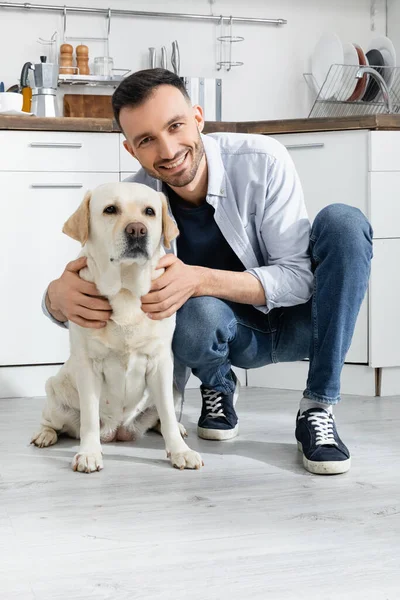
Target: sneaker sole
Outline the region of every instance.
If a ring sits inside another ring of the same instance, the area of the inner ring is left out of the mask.
[[[327,461],[323,462],[313,461],[307,459],[303,452],[303,448],[301,442],[297,441],[298,450],[302,453],[303,457],[303,464],[306,470],[314,474],[324,475],[328,475],[341,474],[346,472],[350,470],[351,464],[351,458],[343,461]]]
[[[197,426],[197,433],[198,437],[208,440],[213,440],[222,441],[231,439],[237,436],[239,431],[239,421],[235,427],[235,428],[227,430],[204,428]],[[239,397],[240,385],[239,379],[237,379],[233,399],[234,408]]]
[[[208,440],[213,440],[222,441],[231,439],[237,436],[239,431],[239,424],[237,424],[234,429],[225,430],[219,429],[211,429],[207,428],[197,427],[197,433],[198,437]]]

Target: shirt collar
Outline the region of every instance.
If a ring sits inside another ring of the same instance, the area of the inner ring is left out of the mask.
[[[204,146],[207,161],[208,175],[208,186],[207,195],[219,196],[226,197],[226,174],[219,147],[217,142],[210,136],[201,134],[201,138]]]

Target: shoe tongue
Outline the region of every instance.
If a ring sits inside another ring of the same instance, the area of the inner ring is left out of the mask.
[[[305,411],[304,411],[303,415],[306,414],[318,413],[323,414],[329,416],[331,416],[331,414],[328,410],[318,407],[314,407],[316,408],[311,408]]]

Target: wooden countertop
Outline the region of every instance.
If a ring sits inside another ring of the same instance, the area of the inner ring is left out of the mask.
[[[238,122],[206,122],[204,133],[219,132],[231,132],[269,134],[329,131],[366,129],[375,130],[393,130],[400,129],[400,115],[377,114],[379,115],[372,115],[335,118],[320,118],[260,121]],[[43,118],[31,116],[24,117],[0,115],[0,130],[28,130],[94,132],[115,133],[120,131],[117,125],[112,119],[90,118]]]

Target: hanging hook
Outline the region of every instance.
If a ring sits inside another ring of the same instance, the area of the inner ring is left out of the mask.
[[[63,43],[65,40],[66,35],[67,17],[67,9],[66,5],[64,5],[63,10]]]
[[[219,38],[217,33],[217,40],[219,43],[219,60],[217,63],[217,71],[220,71],[222,68],[222,48],[223,44],[222,40],[223,30],[223,17],[221,14],[220,16],[217,27],[221,28],[220,29],[220,34]]]
[[[107,19],[107,33],[106,48],[106,52],[108,58],[109,56],[109,41],[111,26],[111,8],[108,8]]]

